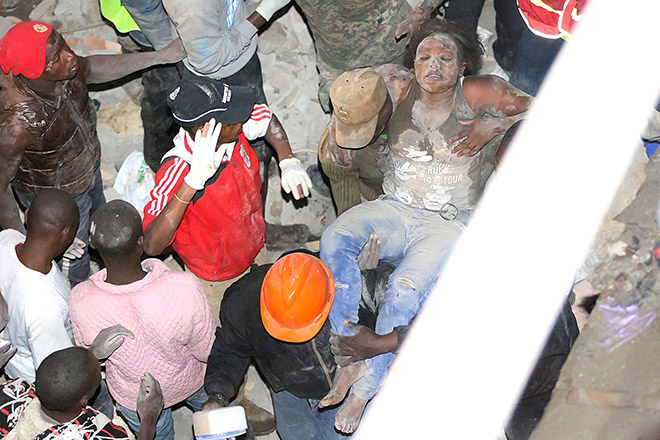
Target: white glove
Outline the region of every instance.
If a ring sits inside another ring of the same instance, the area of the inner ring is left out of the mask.
[[[266,21],[270,20],[275,13],[279,10],[286,6],[291,0],[263,0],[257,8],[256,12],[263,17]]]
[[[286,193],[291,193],[296,200],[301,198],[296,186],[301,185],[305,198],[309,196],[312,185],[310,178],[302,167],[301,162],[296,158],[288,158],[280,161],[281,177],[281,183],[282,187]]]
[[[217,143],[222,127],[221,123],[216,124],[215,119],[210,120],[206,137],[202,136],[202,129],[196,132],[192,148],[192,157],[189,172],[184,179],[184,182],[194,189],[199,190],[203,189],[206,181],[214,175],[220,165],[220,161],[215,161]]]
[[[69,260],[81,258],[85,252],[84,248],[86,247],[86,243],[76,237],[68,248],[63,255],[63,258],[69,259]]]
[[[219,168],[222,163],[230,161],[233,154],[234,148],[237,142],[226,143],[221,145],[217,150],[215,154],[215,163],[217,163]]]

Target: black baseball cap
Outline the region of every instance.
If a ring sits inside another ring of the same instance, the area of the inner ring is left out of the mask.
[[[172,110],[173,117],[179,125],[185,128],[190,128],[202,125],[213,119],[224,124],[235,124],[245,122],[250,118],[253,108],[256,103],[256,95],[251,87],[243,86],[230,86],[222,82],[199,76],[199,77],[182,79],[177,86],[168,96],[168,104]]]

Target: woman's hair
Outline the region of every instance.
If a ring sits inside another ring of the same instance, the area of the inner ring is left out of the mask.
[[[483,47],[476,34],[471,32],[465,27],[459,23],[442,19],[431,18],[421,23],[412,36],[409,45],[412,57],[414,60],[418,47],[422,41],[428,37],[435,34],[445,35],[453,40],[458,49],[459,61],[467,63],[466,74],[476,74],[481,67],[481,56],[483,52]]]

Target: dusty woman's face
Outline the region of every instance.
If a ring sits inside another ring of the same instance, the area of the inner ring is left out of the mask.
[[[465,63],[459,61],[457,47],[453,40],[446,35],[438,34],[433,34],[423,40],[418,46],[414,62],[415,75],[418,82],[423,89],[429,93],[438,93],[446,90],[454,86],[465,69]]]

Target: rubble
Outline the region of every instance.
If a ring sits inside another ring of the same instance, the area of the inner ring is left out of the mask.
[[[41,21],[51,24],[62,33],[68,33],[97,27],[105,25],[100,13],[99,1],[79,0],[43,0],[29,15],[30,20]]]

